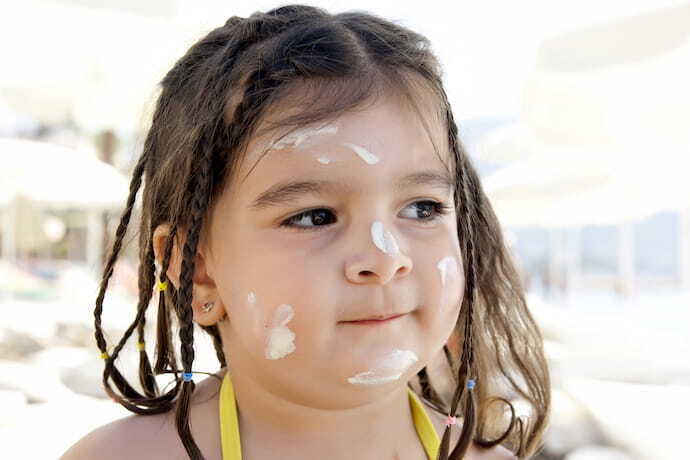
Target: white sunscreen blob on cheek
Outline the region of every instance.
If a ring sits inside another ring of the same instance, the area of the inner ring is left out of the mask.
[[[273,360],[282,358],[297,349],[294,344],[295,334],[287,327],[287,323],[294,317],[294,311],[291,305],[285,304],[281,304],[276,308],[273,318],[272,327],[268,330],[265,343],[265,358]]]
[[[352,384],[381,384],[399,379],[402,375],[412,364],[418,360],[417,356],[413,351],[396,349],[382,358],[371,370],[357,374],[348,378],[348,382]]]
[[[317,162],[318,161],[323,164],[328,164],[332,161],[330,159],[324,156],[321,156],[317,158]]]
[[[456,258],[452,256],[445,256],[438,262],[437,267],[440,273],[441,283],[442,287],[439,304],[442,308],[447,303],[447,289],[444,289],[446,283],[459,277],[460,271],[458,263]]]
[[[383,252],[389,255],[393,255],[399,253],[399,248],[392,233],[384,230],[382,222],[378,221],[373,221],[371,228],[371,234],[374,244]]]
[[[254,292],[252,291],[253,292],[249,292],[247,299],[250,304],[256,304],[256,296]]]
[[[290,145],[298,146],[311,137],[323,134],[335,134],[337,131],[337,126],[329,125],[318,129],[309,128],[299,129],[277,141],[271,143],[270,149],[277,150],[283,149]]]
[[[350,148],[368,164],[374,164],[379,162],[379,157],[369,151],[363,147],[355,144],[348,143],[342,144]]]
[[[437,267],[440,272],[442,286],[445,286],[446,280],[451,279],[457,278],[459,273],[457,261],[455,257],[451,256],[445,256],[438,262]]]

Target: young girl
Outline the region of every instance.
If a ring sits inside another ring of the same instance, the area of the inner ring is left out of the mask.
[[[166,75],[141,158],[134,169],[130,193],[95,305],[96,340],[105,362],[103,381],[108,396],[136,414],[95,430],[70,449],[62,458],[323,459],[463,459],[526,458],[540,449],[550,407],[550,383],[539,330],[528,311],[516,271],[502,239],[500,227],[461,142],[440,76],[440,67],[425,37],[378,17],[359,12],[332,15],[317,7],[289,5],[245,18],[234,17],[195,44]],[[141,180],[145,181],[141,224],[138,314],[120,341],[111,349],[101,330],[102,301],[124,238]],[[212,337],[221,370],[200,382],[194,367],[194,322]],[[140,357],[138,390],[116,366],[119,353],[136,330]],[[144,338],[146,311],[155,292],[158,298],[156,361],[152,368]],[[153,376],[174,373],[174,388],[161,392]],[[436,361],[452,380],[452,392],[441,392],[443,372],[432,372]],[[510,401],[529,407],[529,417],[518,417]],[[179,360],[172,327],[179,326]]]

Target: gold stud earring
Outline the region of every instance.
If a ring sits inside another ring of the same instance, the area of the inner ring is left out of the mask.
[[[202,310],[204,313],[208,313],[214,307],[214,303],[212,302],[208,302],[202,307]]]

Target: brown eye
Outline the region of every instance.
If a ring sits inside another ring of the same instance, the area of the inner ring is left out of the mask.
[[[432,222],[449,213],[451,208],[443,203],[431,200],[422,200],[411,203],[408,207],[414,205],[418,205],[419,212],[415,213],[418,220],[425,222]]]
[[[326,226],[335,221],[328,216],[333,216],[332,212],[324,208],[318,208],[307,211],[301,213],[287,219],[280,224],[281,227],[291,227],[300,230],[310,230],[316,227],[321,227]],[[302,224],[310,222],[315,225],[310,226]]]

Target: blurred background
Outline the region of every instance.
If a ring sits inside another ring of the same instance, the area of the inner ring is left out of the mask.
[[[444,67],[444,78],[463,142],[478,169],[519,267],[532,313],[542,329],[553,381],[553,416],[540,459],[685,459],[690,395],[690,99],[690,2],[660,0],[536,1],[375,2],[306,1],[334,12],[364,8],[427,34]],[[86,432],[130,413],[106,398],[101,386],[102,363],[93,338],[93,313],[104,257],[108,254],[128,191],[128,177],[141,150],[160,78],[197,39],[233,15],[245,16],[283,4],[275,1],[157,0],[25,0],[5,3],[0,21],[3,61],[0,76],[0,374],[0,445],[15,458],[56,458]],[[117,341],[134,318],[136,306],[137,237],[129,231],[104,302],[103,322],[109,344]],[[215,372],[218,366],[210,340],[199,332],[196,370]],[[119,357],[135,376],[137,354],[133,338]]]

